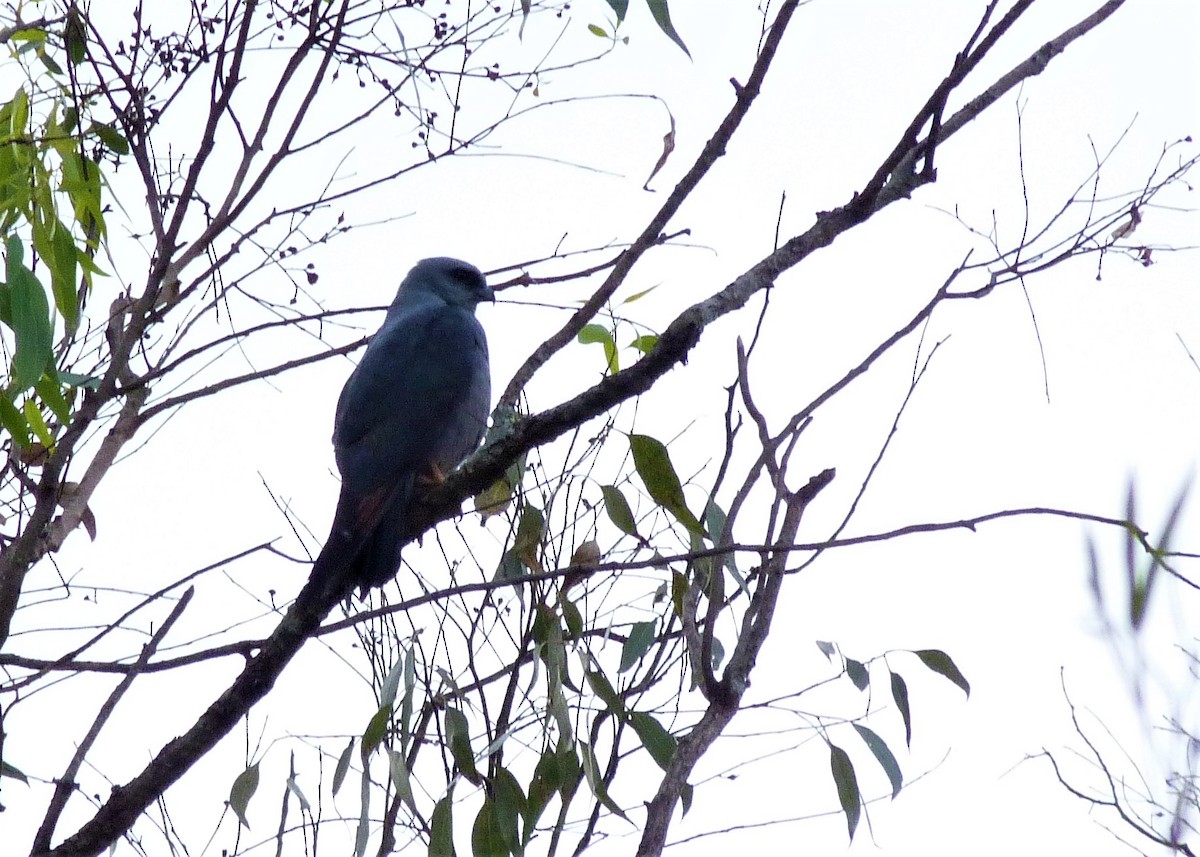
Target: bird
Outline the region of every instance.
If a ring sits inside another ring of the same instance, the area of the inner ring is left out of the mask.
[[[495,299],[480,269],[456,258],[437,257],[420,260],[403,279],[382,323],[341,392],[334,416],[333,447],[342,485],[330,533],[312,568],[310,582],[334,586],[347,595],[356,585],[362,595],[392,579],[398,571],[408,512],[419,484],[438,483],[478,447],[486,427],[491,397],[488,348],[485,333],[474,312],[478,303]]]

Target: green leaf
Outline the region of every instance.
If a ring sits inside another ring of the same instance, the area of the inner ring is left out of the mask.
[[[892,695],[904,723],[905,729],[906,745],[911,747],[911,739],[912,731],[908,692],[905,680],[898,673],[892,672],[890,682]]]
[[[650,714],[643,712],[633,712],[630,716],[630,723],[644,746],[659,767],[665,771],[672,760],[677,749],[677,740]]]
[[[471,747],[468,722],[465,715],[459,710],[454,708],[447,708],[445,714],[447,741],[451,754],[461,773],[473,784],[479,785],[482,780],[475,766],[474,755]]]
[[[564,596],[560,596],[560,601],[563,613],[563,617],[566,629],[570,636],[577,638],[581,637],[583,633],[583,622],[581,614],[577,606],[568,598]]]
[[[0,761],[0,777],[7,777],[15,779],[25,784],[28,784],[28,779],[24,773],[14,766],[4,761]]]
[[[372,778],[368,767],[364,764],[360,779],[360,806],[353,853],[354,857],[365,857],[367,847],[370,837],[372,819],[370,809],[372,793]]]
[[[607,370],[611,373],[619,372],[619,363],[616,345],[612,333],[605,327],[595,324],[588,324],[578,333],[578,341],[583,344],[602,344],[605,355]]]
[[[370,720],[361,738],[361,756],[364,762],[372,755],[385,736],[392,713],[392,705],[388,703],[381,706]]]
[[[23,411],[30,427],[39,440],[48,450],[52,450],[54,445],[54,438],[48,426],[44,420],[34,400],[30,398],[24,402]]]
[[[516,778],[505,768],[499,767],[491,781],[491,791],[493,796],[495,816],[507,850],[513,854],[519,854],[523,851],[524,841],[519,835],[518,824],[528,811],[527,800]]]
[[[613,524],[623,533],[640,538],[631,508],[620,490],[616,487],[611,485],[601,486],[606,513]]]
[[[87,232],[94,229],[94,235],[88,242],[94,249],[104,237],[106,230],[102,209],[102,187],[99,167],[97,163],[72,151],[62,159],[62,178],[59,189],[68,195],[73,208],[76,222]],[[90,274],[98,273],[103,274],[86,253],[78,253],[77,262]]]
[[[831,744],[831,768],[840,803],[846,818],[850,840],[852,841],[861,814],[862,802],[853,766],[849,757],[841,748]]]
[[[105,277],[111,276],[105,271],[97,266],[86,250],[76,247],[76,260],[82,272],[86,287],[90,287],[93,283],[93,276]],[[106,227],[102,218],[96,218],[92,227],[100,238],[104,238]],[[95,246],[98,242],[89,237],[86,241],[87,248]]]
[[[645,654],[653,642],[656,624],[652,621],[634,623],[623,646],[618,671],[623,673],[635,665]]]
[[[58,382],[48,375],[44,375],[35,385],[36,393],[64,426],[68,425],[71,420],[71,409]]]
[[[45,30],[39,27],[23,27],[8,34],[9,40],[16,43],[24,42],[43,43],[47,40],[47,34]]]
[[[558,755],[553,749],[548,749],[543,752],[536,766],[530,782],[528,797],[526,804],[523,842],[528,843],[539,820],[550,800],[558,791],[562,783],[562,776]]]
[[[447,794],[436,803],[430,821],[430,840],[428,853],[429,857],[455,857],[456,853],[453,841],[453,814],[452,794]]]
[[[593,794],[602,805],[623,819],[629,821],[627,816],[608,794],[599,766],[591,747],[587,742],[578,741],[584,775]]]
[[[390,750],[389,755],[389,771],[391,779],[395,786],[397,795],[415,814],[417,810],[414,802],[409,771],[406,758],[403,753],[397,750]]]
[[[22,391],[33,386],[46,370],[52,360],[52,325],[45,291],[32,272],[23,263],[24,249],[19,237],[11,234],[7,241],[6,274],[11,291],[10,296],[13,329],[17,345],[12,360],[14,392]]]
[[[622,301],[622,305],[632,303],[637,301],[659,288],[657,284],[636,293]]]
[[[236,777],[230,789],[229,804],[243,825],[249,830],[250,826],[246,817],[248,805],[259,784],[259,771],[258,762],[248,767]]]
[[[667,0],[647,0],[647,4],[656,22],[664,34],[671,38],[683,51],[690,59],[690,52],[672,24],[669,13]]]
[[[474,506],[484,521],[495,515],[503,513],[511,504],[513,493],[512,488],[507,478],[501,477],[485,490],[474,497]]]
[[[502,554],[493,579],[497,581],[511,581],[518,582],[523,580],[527,574],[527,570],[514,549],[509,549]]]
[[[683,599],[687,596],[689,587],[686,576],[680,572],[672,572],[671,585],[671,592],[672,604],[677,616],[683,616]]]
[[[527,568],[535,572],[542,572],[543,568],[539,559],[538,554],[542,539],[545,533],[545,519],[542,511],[533,505],[527,504],[521,514],[512,550]]]
[[[52,74],[60,75],[64,72],[59,64],[45,51],[44,47],[37,48],[37,56],[47,70]]]
[[[619,22],[623,21],[627,12],[628,6],[628,0],[606,0],[616,15],[618,23]]]
[[[127,155],[129,151],[129,145],[125,137],[110,124],[98,122],[94,122],[90,129],[104,144],[109,150],[118,155]]]
[[[569,803],[583,778],[583,772],[578,758],[573,747],[564,742],[558,753],[558,766],[561,780],[559,788],[559,793],[564,803]]]
[[[687,507],[681,483],[666,448],[660,441],[646,435],[630,434],[629,440],[635,467],[653,500],[669,512],[690,532],[700,536],[706,535],[704,529]]]
[[[405,660],[403,652],[397,659],[382,683],[380,691],[380,701],[382,705],[393,706],[398,692],[400,680],[404,670]]]
[[[484,801],[476,817],[471,834],[471,845],[473,857],[509,857],[509,848],[497,815],[494,801],[489,795]]]
[[[648,354],[656,346],[659,336],[651,334],[637,337],[631,342],[630,346],[644,354]]]
[[[49,253],[43,253],[51,274],[51,289],[55,297],[55,305],[63,317],[69,331],[74,331],[78,323],[79,298],[76,289],[77,250],[73,239],[67,227],[55,218],[48,248]]]
[[[64,35],[69,57],[72,63],[77,65],[83,62],[86,55],[87,33],[82,17],[76,7],[72,6],[68,14]]]
[[[547,748],[537,763],[529,788],[529,793],[524,812],[525,820],[523,843],[530,841],[538,821],[552,797],[557,793],[561,798],[564,808],[568,805],[577,789],[582,776],[574,750],[568,744],[558,751]]]
[[[557,625],[557,616],[552,608],[544,604],[539,604],[536,609],[531,628],[532,638],[535,644],[542,645],[549,642],[552,632]],[[561,627],[558,633],[561,637]]]
[[[608,32],[598,25],[588,24],[587,28],[592,34],[605,39],[609,38]]]
[[[626,711],[623,700],[606,677],[601,671],[593,669],[585,671],[585,677],[589,686],[593,691],[605,704],[608,709],[618,718],[625,719]]]
[[[897,761],[885,742],[872,730],[856,723],[852,724],[884,770],[892,786],[892,800],[898,795],[903,785],[903,777]]]
[[[400,721],[401,735],[401,745],[407,747],[409,743],[413,710],[415,683],[415,647],[409,647],[406,652],[404,662],[403,679],[404,693],[402,701]]]
[[[869,682],[869,675],[865,666],[862,662],[849,658],[845,658],[845,669],[846,673],[853,683],[860,691],[867,689]]]
[[[931,670],[943,676],[961,688],[968,697],[970,696],[970,685],[968,681],[958,668],[949,655],[940,650],[922,650],[914,652],[918,658]]]
[[[563,690],[564,680],[566,676],[566,655],[560,628],[556,624],[554,628],[555,632],[544,648],[547,671],[547,694],[549,711],[555,721],[558,731],[558,739],[561,745],[568,745],[572,739],[573,731],[569,708]]]
[[[716,545],[721,537],[725,527],[727,516],[724,510],[710,497],[705,507],[703,524],[711,542]],[[732,551],[720,557],[722,566],[728,570],[737,583],[741,593],[748,596],[749,592],[744,576],[740,572],[736,563],[736,556]]]
[[[25,448],[29,447],[32,441],[28,423],[23,415],[7,397],[0,395],[0,422],[13,438],[18,447]]]
[[[23,87],[19,87],[10,103],[11,107],[9,115],[9,134],[14,137],[21,137],[25,135],[27,129],[29,116],[29,96]]]
[[[352,752],[354,745],[354,738],[350,738],[344,750],[340,755],[336,766],[332,783],[332,792],[335,797],[343,782],[348,771],[352,756]]]
[[[66,385],[92,390],[97,390],[100,385],[100,378],[96,376],[90,376],[82,375],[67,371],[59,370],[58,375],[59,379]]]
[[[709,539],[714,544],[718,542],[722,535],[727,519],[727,514],[717,503],[710,498],[706,504],[704,515],[704,526]]]

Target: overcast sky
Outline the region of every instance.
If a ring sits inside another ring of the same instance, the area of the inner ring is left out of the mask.
[[[911,751],[897,756],[910,784],[895,801],[875,801],[849,853],[898,855],[1129,854],[1078,801],[1062,793],[1044,760],[1021,763],[1026,754],[1077,747],[1060,683],[1107,725],[1134,757],[1151,766],[1167,744],[1150,740],[1087,594],[1084,539],[1091,532],[1116,595],[1122,541],[1114,534],[1060,518],[1010,521],[833,552],[786,586],[779,622],[759,664],[752,696],[817,680],[831,672],[814,641],[831,640],[860,660],[889,650],[939,648],[951,653],[973,685],[971,698],[901,654],[890,663],[910,680],[914,727]],[[1200,263],[1192,253],[1159,254],[1150,268],[1110,257],[1098,281],[1094,257],[1066,265],[1019,288],[937,314],[926,340],[945,340],[849,533],[858,534],[1024,506],[1052,506],[1119,517],[1127,481],[1135,478],[1147,528],[1157,526],[1195,465],[1200,376],[1180,342],[1200,355]],[[1094,154],[1125,138],[1103,173],[1102,197],[1143,186],[1163,146],[1200,130],[1197,6],[1184,0],[1132,0],[1124,9],[938,153],[939,180],[781,278],[752,370],[761,405],[777,425],[905,321],[970,250],[986,251],[947,211],[984,230],[996,219],[1002,241],[1013,242],[1023,226],[1016,115],[1022,110],[1024,165],[1033,220],[1043,220],[1092,171]],[[677,0],[671,10],[693,60],[670,44],[635,0],[624,29],[631,41],[601,63],[540,81],[540,98],[619,92],[653,93],[662,100],[587,102],[534,115],[496,135],[504,155],[450,159],[370,198],[355,220],[402,219],[353,232],[318,251],[319,297],[333,307],[385,304],[411,263],[430,255],[458,255],[490,271],[553,252],[630,239],[694,157],[730,104],[730,78],[745,79],[760,25],[752,5]],[[626,312],[651,329],[661,329],[682,306],[717,290],[771,248],[782,193],[784,236],[807,229],[815,213],[847,202],[951,63],[984,3],[817,0],[799,11],[759,103],[728,153],[671,227],[691,229],[686,245],[652,252],[622,293],[657,288]],[[315,533],[307,547],[318,548],[337,495],[329,438],[334,401],[353,363],[341,359],[184,409],[116,470],[94,503],[100,538],[73,537],[59,562],[65,571],[163,581],[269,538],[291,537],[263,487],[265,481]],[[674,827],[672,841],[727,827],[824,814],[818,818],[694,840],[677,853],[844,853],[847,838],[822,743],[807,732],[772,742],[731,736],[704,762],[695,783],[778,744],[803,747],[698,787],[693,812]],[[904,347],[813,422],[793,468],[793,485],[826,466],[837,466],[839,479],[811,510],[801,538],[817,541],[839,520],[902,402],[916,352]],[[682,471],[714,467],[735,336],[753,334],[750,315],[717,324],[686,367],[675,371],[639,405],[638,427],[667,441]],[[561,324],[573,296],[546,288],[508,291],[480,313],[492,346],[494,387],[500,389],[540,338]],[[269,705],[271,729],[294,734],[346,733],[359,723],[313,700],[369,699],[362,684],[342,697],[321,683],[337,661],[308,651],[292,666]],[[190,720],[231,666],[218,676],[156,678],[126,704],[153,707],[157,717],[135,729],[136,749],[104,770],[117,781]],[[1154,606],[1154,703],[1197,720],[1170,643],[1191,644],[1196,610],[1175,589]],[[963,94],[969,95],[1098,4],[1061,0],[1039,4]],[[580,347],[531,389],[534,410],[555,404],[602,371],[597,352]],[[1200,244],[1195,215],[1151,208],[1140,228],[1155,245]],[[243,738],[199,765],[185,795],[224,795]],[[266,559],[239,568],[255,588],[294,593],[307,569]],[[18,708],[5,728],[29,741],[37,722],[82,691],[73,689]],[[608,25],[603,2],[573,3],[561,55],[590,40],[585,23]],[[350,167],[408,144],[408,136],[384,125],[355,142]],[[17,787],[6,784],[0,837],[41,812]],[[855,714],[862,701],[841,684],[803,704],[830,716]],[[677,124],[677,149],[648,192],[642,189],[667,128],[665,103]],[[553,41],[564,21],[534,18],[519,50],[535,55]],[[886,781],[859,746],[853,748],[864,792],[886,795]],[[899,752],[903,730],[880,696],[877,731]],[[1200,504],[1186,512],[1179,548],[1200,550]],[[781,727],[767,712],[736,719],[734,736]],[[597,847],[598,853],[630,853],[632,834]],[[226,609],[201,588],[195,613]],[[26,770],[38,754],[18,747],[5,752]],[[47,732],[44,740],[69,746],[79,735]],[[353,816],[353,796],[343,792],[338,808]],[[326,174],[348,150],[331,148]],[[632,785],[618,799],[640,801]],[[1177,192],[1164,201],[1195,205]]]

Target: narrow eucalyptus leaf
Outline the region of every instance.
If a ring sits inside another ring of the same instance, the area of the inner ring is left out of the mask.
[[[837,790],[840,804],[847,821],[849,836],[852,842],[861,814],[862,801],[853,766],[848,755],[839,747],[830,744],[831,756],[831,771]]]
[[[260,776],[258,762],[247,768],[236,777],[231,787],[229,799],[230,806],[237,816],[241,824],[248,829],[250,828],[246,815],[250,800],[256,791],[259,783]]]

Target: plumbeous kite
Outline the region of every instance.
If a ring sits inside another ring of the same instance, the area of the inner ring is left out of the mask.
[[[314,582],[335,576],[345,585],[356,584],[362,593],[391,579],[398,571],[408,509],[418,482],[439,482],[479,445],[490,407],[490,377],[486,336],[474,313],[477,303],[495,298],[480,270],[458,259],[439,257],[420,261],[403,280],[383,322],[342,390],[335,414],[333,444],[342,485],[331,532],[311,571]]]

